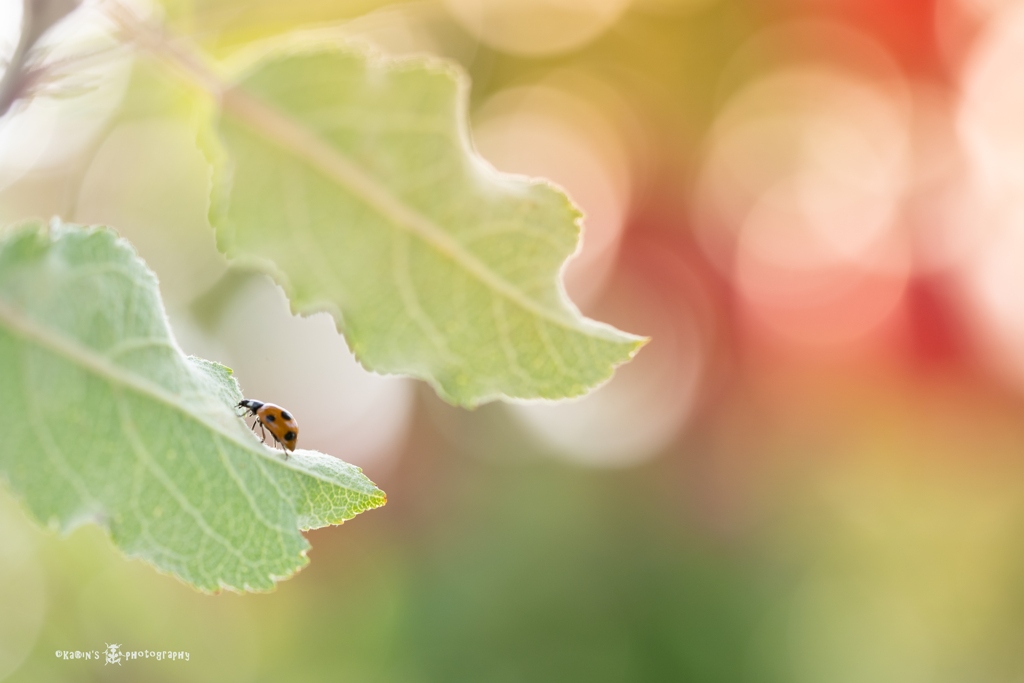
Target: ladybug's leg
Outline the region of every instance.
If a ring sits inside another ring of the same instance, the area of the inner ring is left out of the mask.
[[[257,417],[254,421],[252,426],[252,430],[255,431],[256,426],[259,425],[261,429],[262,437],[261,443],[265,443],[265,437],[264,426],[261,420]]]
[[[266,436],[264,424],[262,420],[258,420],[261,430],[261,435],[262,437],[261,442],[265,444]]]
[[[264,427],[262,421],[257,417],[254,422],[251,429],[255,432],[256,425],[260,426],[262,432]],[[263,437],[261,442],[265,443],[265,434],[264,432]]]
[[[289,456],[288,452],[284,445],[284,443],[279,440],[276,436],[272,434],[276,444],[280,445],[282,451],[284,455],[285,460],[287,460]]]

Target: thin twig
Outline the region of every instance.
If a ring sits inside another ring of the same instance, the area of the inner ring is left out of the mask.
[[[38,70],[31,65],[33,49],[42,35],[61,19],[71,13],[78,5],[80,0],[23,0],[22,28],[18,43],[0,82],[0,116],[5,115],[15,102],[29,94],[34,85],[40,80]]]

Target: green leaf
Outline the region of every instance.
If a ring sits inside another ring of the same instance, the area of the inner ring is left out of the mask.
[[[466,124],[466,79],[454,66],[422,58],[389,61],[342,49],[309,47],[272,51],[239,77],[237,87],[225,91],[217,130],[223,146],[203,141],[215,168],[211,222],[217,230],[219,248],[228,256],[269,272],[287,291],[295,312],[331,311],[357,357],[369,370],[412,375],[429,381],[450,402],[470,406],[499,397],[555,399],[580,395],[611,376],[614,366],[631,358],[645,340],[582,317],[565,295],[559,269],[578,245],[580,214],[565,195],[546,182],[499,174],[473,151]]]
[[[241,395],[229,369],[212,362],[183,355],[170,332],[155,278],[128,243],[107,229],[60,225],[55,222],[49,229],[37,222],[24,224],[0,236],[0,408],[4,416],[4,437],[0,445],[0,470],[36,517],[65,532],[90,520],[107,528],[114,543],[128,556],[141,558],[202,590],[267,590],[305,565],[309,545],[299,530],[339,523],[386,501],[384,495],[357,468],[320,453],[298,450],[285,462],[282,453],[261,444],[232,409]]]

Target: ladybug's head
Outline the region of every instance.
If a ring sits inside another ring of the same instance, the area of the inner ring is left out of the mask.
[[[238,408],[242,408],[254,413],[261,408],[264,404],[263,402],[255,401],[256,400],[243,399],[235,406]]]

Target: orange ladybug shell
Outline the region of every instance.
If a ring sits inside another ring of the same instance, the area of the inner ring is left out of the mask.
[[[276,404],[264,403],[254,412],[266,428],[288,451],[294,451],[297,444],[298,427],[293,415]]]

